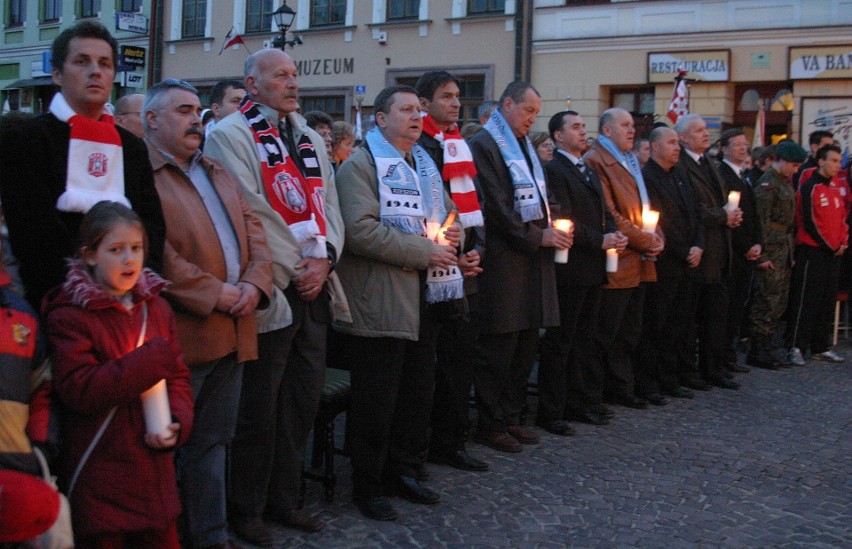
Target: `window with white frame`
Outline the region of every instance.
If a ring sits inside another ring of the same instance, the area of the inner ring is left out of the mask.
[[[346,0],[311,0],[310,27],[333,25],[341,25],[345,24],[346,12]]]
[[[246,32],[269,32],[272,28],[273,0],[247,0],[246,5]]]
[[[182,21],[182,37],[186,38],[203,37],[205,32],[207,4],[207,0],[183,0]]]
[[[420,0],[387,0],[387,20],[390,21],[408,19],[417,19],[419,15]]]

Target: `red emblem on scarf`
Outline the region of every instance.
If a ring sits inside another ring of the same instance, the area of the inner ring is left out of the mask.
[[[305,193],[299,181],[286,172],[280,172],[275,175],[273,183],[273,189],[279,201],[285,204],[287,208],[296,213],[301,213],[306,210],[307,206]]]
[[[106,155],[101,153],[93,153],[89,156],[88,163],[88,173],[94,177],[101,177],[106,175],[108,166],[108,159]]]
[[[448,143],[447,147],[447,151],[448,153],[451,157],[455,157],[457,155],[457,151],[455,143]]]

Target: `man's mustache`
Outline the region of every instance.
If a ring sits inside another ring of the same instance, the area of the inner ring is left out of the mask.
[[[189,136],[193,134],[203,137],[204,137],[204,130],[199,126],[192,126],[185,132],[185,136]]]

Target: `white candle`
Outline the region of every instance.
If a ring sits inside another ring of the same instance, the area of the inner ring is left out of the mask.
[[[566,219],[556,219],[553,224],[556,229],[570,234],[573,226],[573,221]],[[564,249],[557,249],[554,254],[554,262],[562,264],[567,263],[569,250],[566,248]]]
[[[172,422],[166,384],[166,379],[161,380],[141,394],[146,427],[146,431],[150,434],[168,434],[167,428]]]
[[[427,221],[426,224],[427,237],[434,242],[440,245],[451,245],[451,244],[444,234],[445,227],[440,222]]]
[[[618,253],[616,248],[610,248],[606,250],[606,272],[611,273],[617,272],[618,268]]]
[[[741,195],[740,191],[730,191],[728,194],[728,202],[727,206],[729,210],[736,210],[739,206]]]
[[[643,224],[643,232],[654,233],[656,230],[657,224],[659,220],[660,213],[658,211],[650,210],[643,210],[642,216]]]

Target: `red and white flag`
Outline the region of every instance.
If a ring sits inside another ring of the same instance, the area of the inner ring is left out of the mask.
[[[675,85],[672,99],[668,108],[667,116],[674,125],[680,117],[688,113],[688,92],[685,78],[687,71],[681,70],[675,80]]]
[[[756,118],[752,147],[763,147],[765,142],[765,113],[763,107],[763,102],[761,99],[758,103],[758,112]]]
[[[245,44],[241,36],[239,35],[234,27],[232,27],[225,37],[223,45],[219,53],[220,56],[225,49],[238,44]]]

